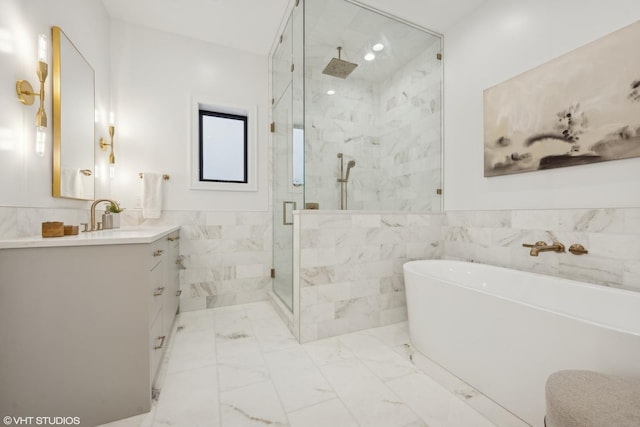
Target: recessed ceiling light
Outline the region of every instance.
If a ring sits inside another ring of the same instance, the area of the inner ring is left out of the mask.
[[[336,93],[335,90],[328,90],[326,93],[329,95],[334,95]]]
[[[373,50],[377,52],[382,50],[384,49],[384,45],[380,43],[376,43],[372,48]]]
[[[370,61],[374,60],[375,59],[375,55],[373,53],[369,52],[364,57],[365,60]]]

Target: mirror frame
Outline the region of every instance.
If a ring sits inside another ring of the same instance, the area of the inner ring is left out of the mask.
[[[78,200],[93,200],[93,197],[89,198],[69,197],[61,194],[61,165],[62,157],[61,96],[61,36],[63,35],[90,69],[92,74],[93,88],[93,110],[95,115],[95,71],[91,65],[60,27],[56,26],[52,26],[52,55],[53,115],[53,163],[52,196],[58,198],[62,198]],[[95,136],[96,134],[95,123],[92,123],[93,129],[93,134],[91,140],[87,141],[93,148],[93,157],[91,161],[93,184],[92,194],[95,198]]]

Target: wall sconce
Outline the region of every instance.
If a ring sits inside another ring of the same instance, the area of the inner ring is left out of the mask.
[[[101,151],[106,151],[107,146],[110,146],[109,163],[110,174],[110,178],[115,178],[115,166],[114,143],[115,128],[114,123],[113,115],[111,112],[110,117],[109,131],[110,141],[111,142],[107,143],[104,138],[101,138],[99,143]]]
[[[43,157],[45,152],[47,117],[43,107],[45,96],[44,84],[48,74],[47,53],[47,37],[41,33],[38,38],[38,59],[36,71],[40,84],[40,91],[35,93],[32,86],[27,80],[18,80],[16,84],[16,90],[19,100],[25,105],[33,105],[36,96],[39,96],[40,101],[39,108],[36,114],[36,142],[35,151],[38,156]]]

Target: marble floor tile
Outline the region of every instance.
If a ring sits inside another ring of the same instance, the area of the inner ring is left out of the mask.
[[[336,397],[335,393],[306,352],[298,346],[293,348],[281,351],[266,353],[265,360],[269,368],[272,380],[277,390],[285,410],[290,412],[328,400]]]
[[[424,373],[435,381],[455,396],[461,399],[465,400],[478,395],[478,391],[458,378],[430,359],[420,353],[410,344],[394,347],[394,351],[406,360],[410,361],[420,372]]]
[[[215,336],[212,330],[200,329],[193,331],[189,329],[178,329],[172,338],[174,341],[167,369],[168,374],[194,369],[216,364],[216,355]]]
[[[159,398],[150,413],[109,424],[103,427],[171,427],[202,426],[241,427],[246,426],[291,427],[527,427],[523,422],[415,350],[408,341],[408,326],[406,322],[367,330],[312,342],[302,345],[297,343],[270,304],[261,302],[181,314],[177,320],[167,353],[167,367]]]
[[[217,427],[221,426],[220,417],[220,411],[218,403],[217,376],[217,370],[214,365],[202,368],[167,375],[165,382],[160,394],[152,426],[190,426]]]
[[[421,417],[431,427],[494,427],[494,424],[486,419],[425,374],[415,373],[388,382],[389,387]]]
[[[177,327],[183,331],[209,330],[208,331],[213,330],[214,324],[214,317],[215,313],[213,309],[204,310],[181,312],[178,316],[176,320]]]
[[[344,405],[339,399],[332,399],[288,414],[289,420],[292,427],[358,427],[358,425]]]
[[[360,360],[379,378],[384,381],[388,381],[392,379],[398,378],[409,374],[418,372],[418,369],[409,361],[403,358],[391,349],[387,347],[388,348],[363,351],[359,354]]]
[[[276,391],[271,381],[265,381],[263,382],[221,393],[220,396],[220,402],[222,425],[230,427],[244,427],[261,426],[280,427],[289,426],[288,420],[283,409]]]
[[[221,391],[229,390],[265,381],[270,378],[267,366],[265,364],[262,352],[256,339],[252,337],[248,338],[240,339],[230,341],[226,340],[219,342],[217,346],[217,362],[219,386]]]
[[[409,424],[419,422],[420,418],[390,389],[365,366],[359,359],[348,359],[323,366],[321,369],[330,384],[356,420],[361,426],[374,427],[403,427]]]
[[[307,352],[317,366],[321,366],[330,363],[355,357],[352,351],[337,338],[333,337],[304,344],[302,346]]]
[[[389,346],[393,347],[405,344],[410,342],[408,322],[407,321],[390,325],[371,329],[366,332],[376,337],[383,343]]]
[[[253,330],[263,352],[277,351],[299,346],[299,344],[285,325],[280,318],[275,318],[271,319],[256,320],[251,322]]]
[[[380,350],[383,350],[389,347],[384,344],[376,337],[364,331],[360,331],[358,332],[341,335],[337,337],[339,341],[352,351],[355,355],[366,354]]]
[[[280,318],[269,301],[265,301],[263,302],[259,302],[247,304],[244,305],[246,314],[248,319],[253,321],[256,320],[266,320],[264,319],[273,320],[281,319]]]

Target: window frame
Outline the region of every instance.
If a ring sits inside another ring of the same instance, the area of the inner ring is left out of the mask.
[[[244,192],[258,192],[258,148],[257,143],[258,105],[240,105],[225,102],[221,99],[213,101],[205,96],[191,95],[191,101],[190,117],[191,139],[188,156],[189,168],[189,190]],[[245,153],[247,161],[246,183],[238,182],[214,181],[200,181],[200,164],[201,160],[200,145],[200,110],[214,111],[220,113],[247,117],[247,144]]]
[[[211,109],[199,108],[198,114],[199,130],[198,134],[199,146],[199,172],[198,177],[200,182],[212,182],[227,183],[246,184],[249,182],[248,163],[248,116],[244,114],[234,114],[217,111],[212,111]],[[204,157],[204,117],[214,117],[241,121],[243,130],[243,174],[244,180],[220,179],[210,179],[204,178],[204,168],[205,164]]]

